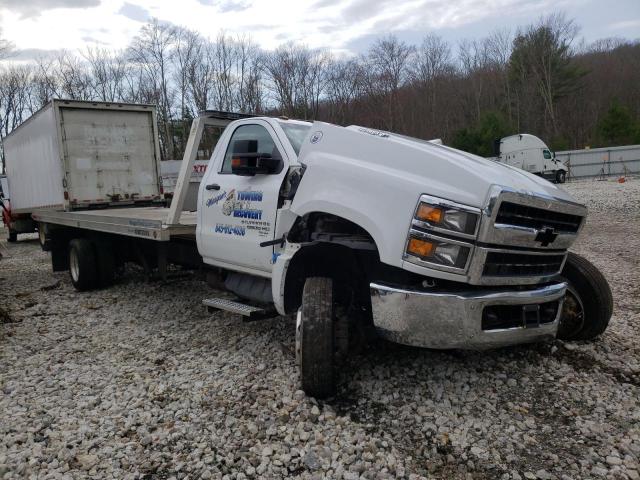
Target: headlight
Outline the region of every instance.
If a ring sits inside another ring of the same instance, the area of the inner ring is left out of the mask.
[[[416,210],[415,219],[426,224],[427,227],[433,227],[436,229],[469,235],[475,235],[479,214],[475,212],[469,207],[468,209],[462,206],[455,206],[449,205],[445,202],[433,198],[433,202],[428,202],[421,201]]]
[[[421,238],[414,236],[410,236],[407,246],[407,254],[415,256],[419,258],[423,261],[457,269],[464,269],[467,263],[471,247],[444,239],[431,237],[425,238]]]
[[[481,209],[427,195],[422,195],[414,212],[404,256],[407,261],[435,269],[461,274],[466,272],[474,251],[474,245],[481,218]]]

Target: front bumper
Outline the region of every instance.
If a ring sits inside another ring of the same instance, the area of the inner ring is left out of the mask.
[[[484,349],[515,344],[533,342],[555,337],[567,284],[560,283],[524,290],[487,289],[456,292],[417,290],[410,290],[371,282],[370,286],[374,325],[382,337],[398,343],[415,346],[440,349],[458,348],[463,349]],[[487,307],[495,306],[523,306],[522,323],[506,328],[483,329],[483,313]],[[539,311],[542,303],[546,305],[557,301],[557,313],[548,321],[541,324]],[[532,321],[530,313],[537,310],[538,322]]]

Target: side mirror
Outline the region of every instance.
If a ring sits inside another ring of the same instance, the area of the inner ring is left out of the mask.
[[[257,140],[238,140],[234,142],[231,165],[231,170],[233,174],[244,176],[253,176],[257,174],[277,174],[283,169],[283,161],[279,154],[274,156],[270,153],[261,153],[257,152]]]

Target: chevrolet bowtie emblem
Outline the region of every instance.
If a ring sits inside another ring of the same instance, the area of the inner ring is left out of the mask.
[[[541,242],[541,246],[545,247],[552,243],[558,235],[553,228],[545,227],[543,230],[539,230],[535,238],[535,241]]]

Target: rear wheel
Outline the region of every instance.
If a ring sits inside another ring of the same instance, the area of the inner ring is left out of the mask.
[[[335,315],[334,308],[333,279],[325,277],[311,277],[306,279],[303,291],[302,304],[297,316],[296,329],[296,356],[302,388],[308,395],[323,399],[333,394],[335,390],[334,353],[334,319]]]
[[[562,170],[558,170],[556,173],[556,183],[561,184],[565,183],[566,179],[566,171]]]
[[[116,262],[113,245],[109,240],[96,239],[94,242],[97,259],[98,279],[98,285],[101,287],[106,287],[110,285],[114,282],[116,269]]]
[[[569,252],[562,274],[568,285],[567,293],[564,300],[557,337],[563,340],[590,340],[601,334],[606,330],[613,311],[613,300],[611,291],[607,281],[599,270],[585,258],[574,253]]]
[[[69,267],[72,284],[78,291],[86,291],[97,287],[99,283],[98,265],[94,246],[92,242],[87,239],[82,238],[71,240],[69,248]]]
[[[48,235],[48,230],[46,224],[40,223],[38,226],[38,237],[40,245],[43,251],[51,251],[51,241]]]

